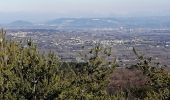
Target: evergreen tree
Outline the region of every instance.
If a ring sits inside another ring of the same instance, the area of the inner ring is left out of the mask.
[[[98,44],[87,53],[82,56],[83,62],[63,62],[52,52],[45,54],[40,53],[35,44],[30,40],[28,40],[24,47],[22,43],[6,39],[4,30],[1,30],[0,33],[0,100],[52,100],[56,99],[67,100],[94,100],[92,99],[101,100],[124,100],[126,97],[126,92],[120,90],[121,92],[117,94],[109,95],[107,91],[108,84],[115,67],[117,67],[115,60],[116,59],[110,60],[111,54],[111,48],[105,48]],[[140,88],[129,88],[130,92],[134,93],[134,98],[144,99],[148,100],[155,99],[170,100],[170,75],[168,71],[165,71],[161,68],[155,67],[152,63],[152,58],[146,58],[138,54],[134,48],[134,52],[139,60],[139,62],[135,65],[133,67],[143,72],[144,75],[148,77],[149,81],[144,87]]]
[[[84,99],[104,97],[108,96],[106,90],[108,82],[109,76],[112,72],[114,68],[114,63],[110,62],[105,62],[102,53],[105,53],[105,55],[110,56],[110,50],[107,50],[98,45],[93,49],[89,52],[89,57],[85,63],[68,63],[60,61],[58,57],[53,53],[51,52],[47,54],[43,54],[39,53],[35,44],[30,40],[26,42],[28,43],[24,46],[20,43],[13,41],[9,41],[5,39],[5,33],[2,29],[0,40],[0,50],[1,48],[0,55],[0,99],[6,100],[7,99],[19,99],[38,100],[45,99],[43,100],[62,99]]]
[[[71,70],[69,71],[71,76],[70,77],[72,80],[70,84],[70,85],[66,91],[62,93],[62,98],[67,99],[71,98],[74,99],[90,99],[103,97],[104,98],[109,97],[109,95],[107,93],[106,89],[109,82],[110,75],[111,75],[116,65],[115,64],[115,60],[111,61],[110,62],[107,58],[112,55],[110,55],[112,50],[103,48],[100,44],[97,44],[94,48],[89,51],[89,53],[84,55],[84,60],[85,62],[73,64],[71,64],[70,68],[66,68]]]

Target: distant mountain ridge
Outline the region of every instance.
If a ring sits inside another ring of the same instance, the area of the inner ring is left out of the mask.
[[[21,20],[17,20],[17,21],[12,22],[6,25],[13,26],[29,26],[33,25],[33,23],[28,21]]]
[[[79,28],[83,27],[87,27],[85,28],[92,27],[98,27],[96,28],[105,27],[114,27],[119,26],[119,21],[115,20],[117,19],[111,18],[60,18],[58,19],[52,20],[47,22],[46,24],[49,25],[55,25],[53,26],[57,25],[56,26],[60,25],[58,26],[73,27],[81,27]]]
[[[170,17],[129,17],[125,18],[126,17],[122,18],[61,18],[49,21],[45,24],[55,26],[72,27],[81,27],[92,28],[94,27],[99,28],[103,28],[108,27],[106,28],[123,27],[146,27],[150,28],[163,27],[170,27]]]
[[[28,28],[26,27],[41,28],[116,28],[120,27],[135,28],[137,27],[142,28],[170,28],[170,17],[166,16],[162,17],[128,17],[104,18],[59,18],[52,20],[47,21],[43,23],[39,23],[33,24],[32,22],[20,20],[15,21],[8,24],[5,26],[16,27],[21,27]]]

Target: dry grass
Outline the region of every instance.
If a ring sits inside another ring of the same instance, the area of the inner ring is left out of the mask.
[[[117,68],[114,72],[111,78],[111,81],[108,88],[108,92],[111,94],[115,94],[117,92],[124,91],[126,92],[130,90],[131,89],[145,86],[148,81],[148,78],[145,76],[144,76],[142,72],[136,69],[131,69],[121,68]]]

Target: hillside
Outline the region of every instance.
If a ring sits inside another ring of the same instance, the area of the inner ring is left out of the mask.
[[[15,41],[8,41],[5,36],[5,31],[1,29],[0,36],[0,100],[7,100],[9,99],[16,100],[20,99],[25,100],[51,100],[55,99],[66,100],[87,100],[91,99],[102,100],[115,100],[134,99],[157,100],[170,100],[170,73],[161,68],[156,65],[152,63],[152,59],[143,57],[134,49],[133,50],[138,59],[138,63],[126,69],[118,69],[118,65],[116,64],[115,59],[109,60],[107,59],[112,56],[110,50],[101,46],[100,44],[96,44],[87,54],[82,54],[82,59],[84,59],[84,62],[62,62],[54,53],[50,52],[46,54],[40,53],[35,44],[29,39],[26,44],[19,43]]]
[[[17,21],[12,22],[7,25],[12,26],[29,26],[33,25],[33,23],[26,21],[21,20],[17,20]]]
[[[170,26],[170,20],[169,16],[162,16],[158,17],[154,16],[156,17],[120,17],[98,18],[59,18],[48,20],[44,22],[34,22],[34,23],[27,21],[21,20],[17,20],[8,24],[3,24],[1,22],[2,26],[12,28],[21,28],[25,29],[30,28],[50,28],[54,29],[58,28],[69,29],[78,29],[101,28],[121,28],[119,27],[128,28],[169,28]]]

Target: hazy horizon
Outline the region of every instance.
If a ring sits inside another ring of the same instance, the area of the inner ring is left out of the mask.
[[[144,0],[140,1],[134,0],[87,0],[58,0],[5,0],[3,1],[1,0],[0,5],[0,14],[1,12],[0,21],[2,23],[6,23],[17,20],[25,20],[37,22],[40,22],[57,18],[63,18],[61,17],[68,18],[79,18],[100,17],[98,18],[105,17],[121,17],[146,16],[170,16],[170,9],[169,4],[170,6],[170,0]]]

